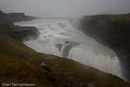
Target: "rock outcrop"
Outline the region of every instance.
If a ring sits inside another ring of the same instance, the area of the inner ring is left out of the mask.
[[[11,22],[25,21],[28,21],[33,20],[38,18],[39,17],[28,16],[23,13],[3,13],[0,9],[0,20],[1,18],[0,23]]]
[[[10,13],[8,14],[7,15],[8,19],[9,19],[14,22],[21,21],[29,21],[35,19],[36,19],[36,17],[28,16],[27,16],[23,13]]]
[[[1,11],[0,12],[0,36],[4,35],[8,35],[12,37],[17,40],[21,41],[30,39],[34,39],[37,38],[38,34],[38,32],[37,28],[33,27],[24,27],[16,26],[12,23],[14,22],[21,21],[29,21],[35,19],[36,19],[36,17],[28,16],[27,16],[23,13],[12,13],[6,14]]]

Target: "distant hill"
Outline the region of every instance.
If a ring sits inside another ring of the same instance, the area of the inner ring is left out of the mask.
[[[22,21],[28,21],[33,20],[38,18],[39,17],[28,16],[23,13],[10,13],[6,14],[8,13],[2,13],[4,12],[0,11],[0,17],[1,21],[0,19],[1,22],[3,18],[4,20],[7,19],[5,20],[15,22]]]
[[[28,16],[27,16],[23,13],[10,13],[8,14],[7,15],[7,16],[10,20],[14,22],[21,21],[29,21],[35,19],[36,19],[36,17]]]

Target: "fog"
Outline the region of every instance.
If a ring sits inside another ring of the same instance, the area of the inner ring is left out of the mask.
[[[69,17],[78,16],[90,15],[101,14],[115,14],[130,13],[130,0],[0,0],[0,9],[4,12],[8,13],[9,12],[23,12],[28,15],[30,15],[42,17],[66,17],[71,16]]]

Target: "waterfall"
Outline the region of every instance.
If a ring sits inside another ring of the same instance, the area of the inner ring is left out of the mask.
[[[58,50],[59,48],[60,56],[68,58],[73,60],[76,61],[81,62],[79,63],[83,64],[93,67],[97,69],[105,72],[110,73],[119,77],[125,80],[126,79],[123,74],[122,72],[123,68],[120,63],[119,58],[115,55],[107,55],[99,53],[95,53],[94,50],[96,49],[84,49],[86,48],[82,46],[81,47],[79,43],[72,41],[65,41],[65,42],[61,44],[57,44],[56,46]]]
[[[34,26],[38,29],[40,33],[39,37],[35,40],[33,40],[25,41],[24,44],[39,52],[44,53],[56,55],[62,57],[68,58],[81,63],[95,68],[102,71],[115,75],[125,80],[126,80],[125,76],[123,75],[124,73],[123,68],[115,52],[111,49],[97,42],[93,39],[88,36],[87,36],[82,32],[81,31],[76,29],[73,27],[68,19],[38,19],[38,20],[23,22],[19,22],[15,23],[16,25],[27,26]]]
[[[122,72],[122,68],[120,64],[119,60],[117,56],[112,56],[114,57],[108,56],[110,55],[106,56],[101,54],[95,54],[86,50],[82,49],[78,47],[74,48],[73,47],[69,53],[69,56],[68,57],[76,61],[78,61],[83,64],[88,65],[95,68],[108,73],[112,73],[111,74],[119,76],[119,77],[124,79],[124,77],[122,73],[120,72]]]

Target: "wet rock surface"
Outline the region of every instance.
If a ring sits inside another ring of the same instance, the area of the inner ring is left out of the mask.
[[[25,27],[17,26],[16,29],[11,36],[13,38],[19,41],[24,41],[28,40],[35,39],[38,37],[39,33],[37,29],[38,28],[32,27]]]
[[[64,47],[63,51],[63,55],[61,56],[66,57],[68,57],[69,52],[71,49],[72,48],[75,46],[79,45],[79,43],[78,42],[70,41],[65,41],[66,46]]]
[[[69,52],[71,49],[72,48],[79,45],[79,43],[74,41],[65,41],[64,43],[60,43],[55,45],[55,47],[57,47],[59,51],[62,51],[62,56],[64,57],[68,57],[69,53]]]

